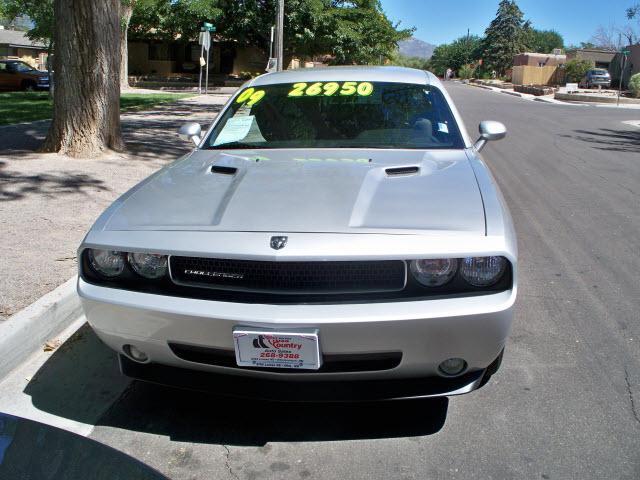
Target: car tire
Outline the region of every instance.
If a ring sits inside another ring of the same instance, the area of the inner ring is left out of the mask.
[[[21,87],[22,90],[27,92],[31,92],[36,90],[37,85],[34,82],[30,81],[23,81]]]

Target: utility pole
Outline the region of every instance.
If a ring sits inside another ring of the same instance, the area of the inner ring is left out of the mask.
[[[281,71],[284,69],[283,60],[284,21],[284,0],[278,0],[277,6],[276,17],[276,28],[275,51],[275,55],[277,59],[277,71]]]

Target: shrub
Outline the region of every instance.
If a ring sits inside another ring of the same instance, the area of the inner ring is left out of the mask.
[[[458,77],[461,79],[466,80],[471,79],[474,75],[474,70],[471,66],[467,65],[463,65],[458,71]]]
[[[595,67],[595,63],[591,60],[581,60],[575,59],[567,62],[565,68],[566,78],[567,82],[575,83],[579,83],[583,78],[586,75],[587,71]]]
[[[638,74],[633,75],[630,80],[629,83],[629,89],[634,97],[636,98],[640,98],[640,73],[636,73]]]

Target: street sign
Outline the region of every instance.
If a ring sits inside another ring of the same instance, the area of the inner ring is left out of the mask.
[[[211,37],[209,31],[205,31],[200,33],[199,42],[199,44],[203,46],[203,47],[207,52],[210,48],[211,40]]]
[[[625,56],[631,55],[629,54],[631,53],[629,49],[624,49],[620,52]]]
[[[277,58],[272,57],[270,58],[269,58],[267,66],[265,70],[265,71],[269,73],[277,71]]]
[[[205,85],[204,94],[208,93],[209,62],[209,55],[211,43],[211,33],[216,31],[215,27],[211,23],[203,22],[203,23],[199,37],[199,43],[201,46],[200,65],[199,86],[199,93],[202,93],[202,86],[203,68],[205,68]],[[204,56],[206,50],[206,61]]]

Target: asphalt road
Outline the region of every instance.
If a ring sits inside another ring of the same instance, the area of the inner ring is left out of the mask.
[[[462,397],[369,405],[318,406],[272,405],[261,402],[233,401],[126,381],[115,375],[114,357],[86,327],[53,354],[26,385],[25,392],[35,408],[89,426],[89,436],[134,456],[174,479],[301,479],[370,478],[435,479],[446,478],[639,479],[640,469],[640,129],[621,122],[640,119],[640,111],[542,104],[452,83],[449,89],[472,133],[481,119],[504,121],[510,130],[506,140],[489,145],[483,153],[504,193],[516,222],[520,252],[520,287],[516,319],[501,371],[482,390]]]

